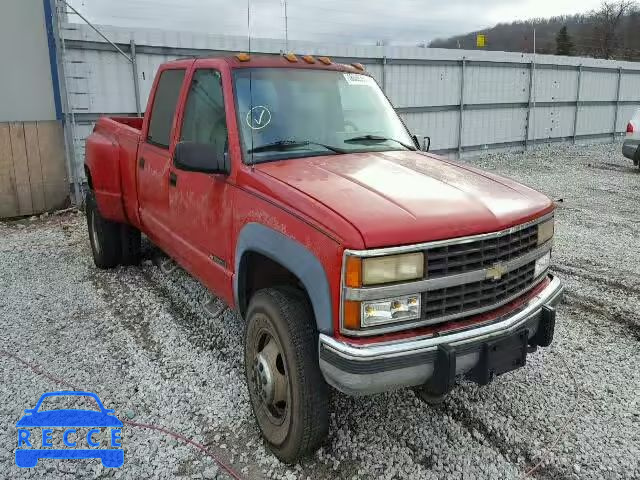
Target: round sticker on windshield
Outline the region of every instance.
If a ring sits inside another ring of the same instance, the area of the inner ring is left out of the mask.
[[[263,106],[255,106],[248,112],[246,118],[246,122],[249,127],[254,130],[259,130],[264,128],[270,123],[272,118],[271,113],[267,107]]]

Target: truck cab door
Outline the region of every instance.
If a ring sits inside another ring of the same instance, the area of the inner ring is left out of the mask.
[[[182,263],[194,274],[203,280],[209,288],[228,301],[232,299],[231,278],[231,248],[230,237],[232,214],[231,198],[233,186],[226,181],[228,172],[215,174],[177,169],[172,162],[170,170],[169,204],[172,230],[180,247],[178,255]],[[210,68],[199,68],[194,70],[189,86],[177,141],[211,145],[216,157],[222,158],[228,154],[228,137],[223,88],[220,71]]]
[[[137,168],[138,172],[137,177],[140,218],[145,231],[155,243],[166,248],[166,242],[170,239],[169,196],[169,171],[171,163],[171,154],[170,150],[175,113],[185,76],[185,68],[166,69],[160,73],[155,87],[154,94],[146,137],[141,139],[141,143],[138,149]]]

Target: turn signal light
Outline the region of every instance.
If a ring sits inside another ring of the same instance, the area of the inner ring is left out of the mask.
[[[241,62],[245,62],[249,61],[251,57],[250,56],[248,53],[240,53],[236,55],[236,58]]]
[[[346,260],[345,273],[345,286],[352,288],[358,288],[362,286],[362,261],[360,257],[351,256],[347,256]]]
[[[298,60],[295,54],[291,53],[288,53],[284,55],[284,58],[290,62],[293,63],[297,62]]]
[[[361,309],[361,303],[356,301],[348,301],[348,300],[344,302],[343,311],[343,324],[344,328],[351,330],[356,330],[360,329]]]
[[[328,57],[318,57],[318,60],[324,64],[326,65],[330,65],[332,62],[330,58]]]

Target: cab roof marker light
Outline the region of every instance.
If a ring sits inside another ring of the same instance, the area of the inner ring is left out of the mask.
[[[236,58],[241,62],[246,62],[250,61],[251,57],[248,53],[244,53],[244,52],[236,55]]]
[[[297,62],[298,60],[295,54],[290,52],[284,55],[284,58],[290,62],[293,63]]]
[[[322,63],[326,65],[330,65],[332,62],[330,58],[325,56],[321,57],[318,57],[318,60]]]
[[[363,71],[365,70],[364,66],[360,63],[352,63],[351,65],[357,69]]]
[[[309,55],[306,55],[302,57],[305,62],[309,64],[313,64],[315,63],[315,59],[313,56]]]

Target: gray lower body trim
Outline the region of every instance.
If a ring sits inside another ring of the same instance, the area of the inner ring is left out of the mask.
[[[505,316],[486,324],[440,336],[436,336],[361,346],[339,341],[326,335],[320,335],[319,348],[319,358],[321,370],[327,382],[338,390],[351,395],[364,395],[377,393],[397,388],[421,385],[427,382],[435,372],[437,351],[440,346],[448,345],[454,347],[456,354],[456,374],[463,374],[468,372],[478,363],[483,345],[489,340],[521,331],[526,328],[529,332],[529,339],[535,335],[542,317],[542,306],[555,307],[562,299],[563,287],[558,278],[550,276],[551,281],[547,287],[521,307]]]

